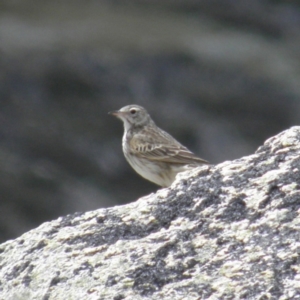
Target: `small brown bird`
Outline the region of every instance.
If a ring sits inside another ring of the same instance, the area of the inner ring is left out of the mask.
[[[143,107],[136,105],[128,105],[117,111],[108,112],[110,114],[116,116],[124,122],[124,133],[122,141],[123,152],[128,162],[136,172],[146,179],[154,183],[163,187],[169,187],[173,182],[177,174],[183,171],[188,170],[207,163],[208,162],[196,156],[190,151],[176,140],[169,134],[158,127],[156,125],[147,112]]]

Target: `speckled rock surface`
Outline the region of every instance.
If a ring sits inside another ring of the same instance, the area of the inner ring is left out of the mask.
[[[67,216],[44,224],[14,240],[6,242],[0,246],[0,299],[10,300],[21,299],[41,300],[94,299],[244,299],[300,299],[300,185],[300,127],[294,127],[268,140],[255,154],[233,161],[228,161],[219,165],[196,169],[190,173],[182,173],[170,189],[163,189],[127,205]]]

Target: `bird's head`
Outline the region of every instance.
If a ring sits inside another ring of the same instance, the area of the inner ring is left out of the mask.
[[[129,128],[136,127],[142,127],[154,121],[151,120],[150,116],[146,110],[142,107],[138,105],[129,105],[119,109],[121,110],[113,111],[109,112],[109,114],[113,115],[122,120],[124,124],[125,130],[128,130]]]

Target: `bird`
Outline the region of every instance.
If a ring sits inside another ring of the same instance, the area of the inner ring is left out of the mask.
[[[157,126],[150,116],[146,109],[141,106],[133,104],[122,107],[121,109],[109,112],[109,114],[118,118],[123,122],[124,128],[124,132],[122,140],[122,147],[125,158],[135,171],[144,178],[162,187],[169,187],[174,181],[178,173],[209,163],[205,160],[198,157],[169,134]]]

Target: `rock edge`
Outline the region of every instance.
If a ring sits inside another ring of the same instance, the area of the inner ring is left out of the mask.
[[[0,245],[0,299],[64,300],[69,299],[173,299],[300,299],[300,185],[300,127],[293,127],[265,141],[255,154],[214,166],[204,167],[180,174],[171,187],[141,198],[135,202],[127,205],[66,216],[44,224],[16,239]]]

